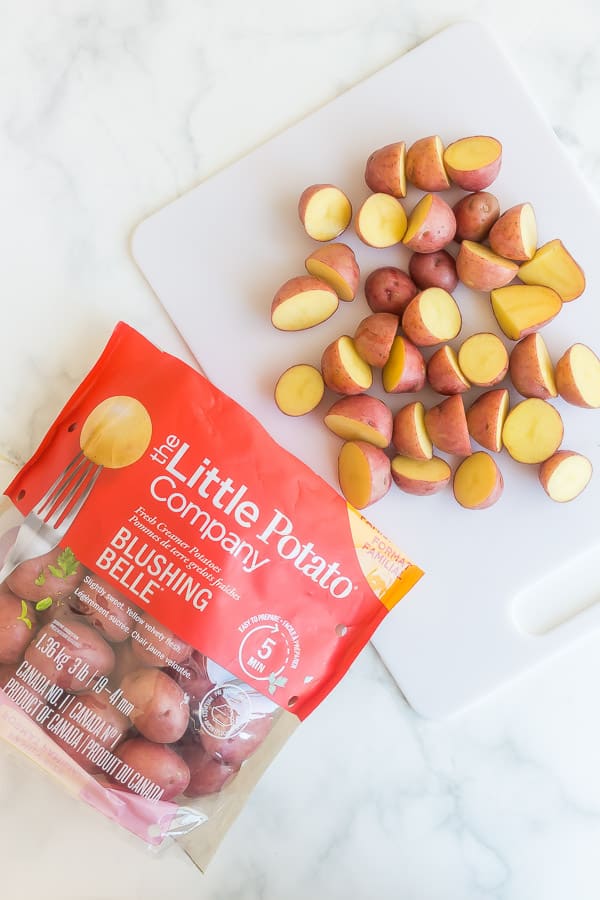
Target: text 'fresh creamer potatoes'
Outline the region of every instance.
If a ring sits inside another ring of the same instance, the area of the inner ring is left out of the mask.
[[[185,363],[160,351],[123,322],[117,326],[101,358],[69,400],[32,457],[6,491],[21,515],[38,512],[0,537],[0,735],[62,781],[68,789],[154,846],[172,836],[203,869],[263,771],[293,730],[330,692],[387,613],[423,574],[373,526],[300,461],[279,447],[250,415]]]

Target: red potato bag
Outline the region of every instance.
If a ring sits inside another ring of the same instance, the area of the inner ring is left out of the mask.
[[[55,547],[51,542],[11,557],[16,529],[0,538],[0,564],[7,559],[0,591],[0,735],[58,778],[71,791],[154,846],[174,837],[202,870],[257,781],[292,731],[333,689],[380,622],[423,573],[316,474],[274,442],[256,420],[191,367],[160,351],[125,323],[118,324],[101,357],[54,422],[40,446],[6,491],[22,516],[28,515],[56,480],[75,490],[74,503],[96,476],[71,525]]]

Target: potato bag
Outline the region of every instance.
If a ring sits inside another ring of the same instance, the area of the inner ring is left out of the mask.
[[[10,551],[19,530],[13,527],[0,538],[0,565],[7,560],[0,589],[0,735],[60,780],[72,792],[155,847],[175,839],[202,870],[267,766],[295,728],[332,690],[381,621],[423,573],[322,479],[274,442],[256,420],[194,369],[160,350],[126,324],[120,322],[95,366],[65,405],[34,454],[5,491],[22,521],[54,484],[57,505],[73,490],[65,512],[80,499],[79,510],[62,537],[14,560]]]

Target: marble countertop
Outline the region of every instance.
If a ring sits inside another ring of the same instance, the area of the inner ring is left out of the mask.
[[[600,195],[600,8],[582,0],[554,9],[537,0],[528,3],[428,0],[279,3],[206,0],[57,1],[50,3],[0,4],[0,192],[4,217],[0,261],[0,453],[19,463],[26,459],[119,320],[124,318],[161,346],[190,360],[187,350],[130,257],[129,235],[140,219],[450,23],[467,20],[483,22],[505,49],[592,190]],[[204,876],[175,848],[157,856],[63,792],[10,749],[0,748],[0,845],[2,849],[2,895],[9,900],[163,900],[166,896],[218,900],[488,900],[596,900],[600,891],[600,779],[597,762],[600,728],[596,697],[600,674],[599,638],[595,635],[448,722],[421,720],[407,705],[370,645],[329,699],[304,723],[269,770]]]

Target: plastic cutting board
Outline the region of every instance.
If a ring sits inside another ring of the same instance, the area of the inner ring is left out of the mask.
[[[142,222],[133,234],[133,256],[196,358],[213,381],[255,415],[279,442],[336,486],[336,459],[340,443],[320,422],[333,397],[329,394],[315,413],[296,420],[280,414],[271,397],[278,375],[293,362],[319,362],[322,349],[339,334],[351,333],[369,311],[361,291],[354,303],[343,303],[330,321],[302,333],[280,333],[269,325],[270,300],[280,283],[304,271],[303,261],[314,246],[297,221],[296,206],[300,193],[308,184],[332,182],[346,190],[356,207],[368,193],[363,181],[364,163],[371,150],[401,138],[409,144],[421,136],[439,133],[445,143],[469,134],[492,134],[504,143],[503,168],[493,187],[503,209],[528,199],[536,208],[540,243],[559,236],[586,271],[588,290],[543,331],[554,360],[574,341],[583,340],[600,352],[600,209],[501,50],[481,27],[467,23],[445,30]],[[494,507],[477,513],[457,506],[450,490],[428,498],[411,497],[395,489],[365,513],[427,571],[425,577],[378,630],[373,642],[409,702],[423,715],[442,718],[469,704],[535,664],[597,630],[600,623],[600,533],[600,412],[580,409],[555,401],[565,421],[565,447],[581,450],[591,458],[597,472],[586,492],[571,504],[555,504],[546,497],[537,480],[536,467],[520,466],[503,453],[497,458],[505,478],[505,494]],[[463,337],[475,331],[497,330],[486,295],[459,287],[455,294],[464,315]],[[378,251],[362,245],[351,228],[343,237],[355,250],[364,275],[381,264],[407,264],[409,254],[402,246]],[[393,410],[414,397],[401,395],[389,398]],[[421,195],[412,189],[405,201],[408,210]],[[427,406],[442,399],[431,392],[422,396]],[[377,375],[373,393],[384,397]],[[467,405],[481,391],[473,389],[465,398]],[[455,189],[450,202],[463,194]]]

